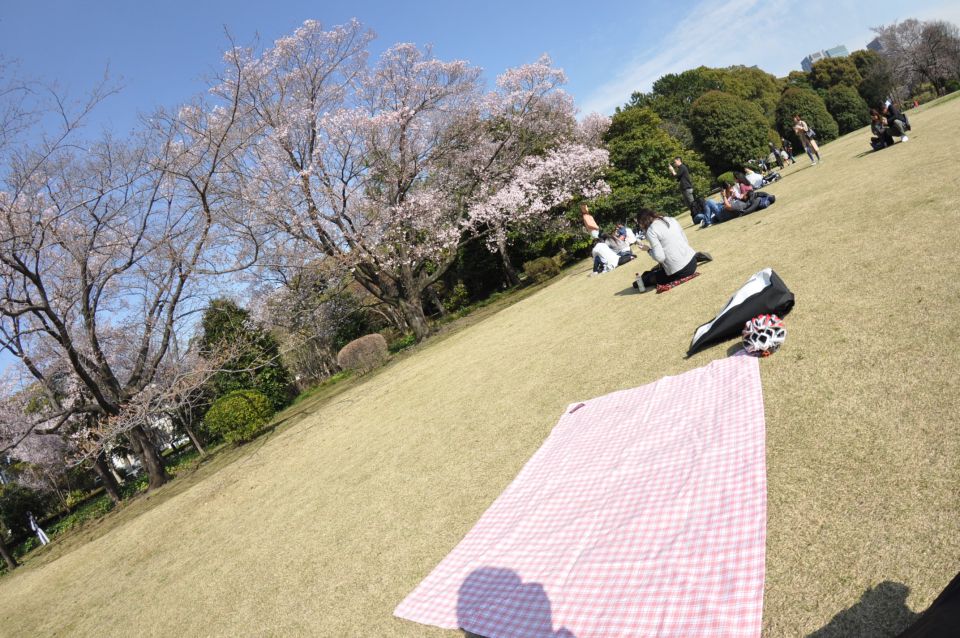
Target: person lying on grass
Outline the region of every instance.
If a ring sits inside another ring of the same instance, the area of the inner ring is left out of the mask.
[[[638,226],[645,235],[649,245],[639,244],[640,249],[647,252],[652,259],[657,262],[658,266],[639,275],[634,285],[641,292],[654,288],[658,285],[664,285],[694,274],[697,266],[697,254],[689,244],[682,228],[675,218],[663,216],[649,209],[641,209],[637,217]]]
[[[768,207],[776,201],[776,197],[763,191],[753,190],[744,198],[740,196],[734,186],[723,181],[723,188],[721,192],[722,204],[707,199],[704,218],[700,225],[703,228],[754,212]]]

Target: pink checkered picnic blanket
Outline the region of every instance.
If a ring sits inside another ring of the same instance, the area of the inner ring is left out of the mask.
[[[394,611],[401,618],[446,628],[461,628],[488,638],[703,637],[739,637],[760,635],[764,573],[766,505],[765,430],[758,360],[736,355],[689,372],[571,406],[538,451],[460,543]]]

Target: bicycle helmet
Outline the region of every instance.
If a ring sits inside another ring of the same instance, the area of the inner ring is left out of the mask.
[[[746,322],[742,332],[744,348],[750,354],[765,357],[776,352],[785,340],[786,332],[783,321],[778,315],[762,314]]]

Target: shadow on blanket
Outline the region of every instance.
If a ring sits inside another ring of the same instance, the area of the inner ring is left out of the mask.
[[[534,582],[524,583],[517,573],[510,569],[483,567],[472,571],[459,588],[457,608],[458,625],[473,627],[482,626],[484,622],[502,627],[509,626],[515,630],[513,634],[533,638],[577,638],[564,628],[553,631],[551,603],[542,585]],[[472,633],[464,629],[466,638],[485,638],[480,634]]]

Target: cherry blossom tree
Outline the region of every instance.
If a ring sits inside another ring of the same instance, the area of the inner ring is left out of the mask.
[[[282,38],[262,54],[237,48],[227,53],[228,67],[214,91],[226,103],[235,95],[261,131],[243,164],[243,195],[260,222],[280,233],[270,250],[273,262],[287,262],[291,254],[308,252],[336,263],[374,296],[395,310],[395,316],[420,339],[429,332],[422,304],[423,293],[450,267],[462,242],[485,232],[499,239],[495,229],[508,223],[492,217],[494,210],[508,216],[518,212],[485,206],[484,229],[475,223],[482,217],[471,212],[516,178],[515,173],[529,156],[554,151],[551,160],[594,170],[599,162],[582,163],[580,148],[572,146],[578,132],[571,98],[559,89],[565,78],[546,59],[503,73],[493,91],[484,92],[479,70],[462,60],[444,61],[411,44],[397,44],[386,51],[372,67],[367,65],[367,46],[373,36],[355,21],[326,31],[318,22],[308,21],[290,37]],[[555,171],[565,178],[571,171]]]
[[[46,406],[3,450],[22,445],[32,436],[70,431],[75,439],[98,450],[123,433],[146,468],[152,488],[167,480],[163,462],[148,433],[149,423],[126,414],[144,404],[140,397],[159,379],[177,333],[199,307],[214,278],[231,269],[243,267],[257,258],[256,230],[232,217],[237,187],[232,167],[251,134],[240,124],[247,121],[237,109],[238,99],[228,109],[196,104],[173,114],[158,112],[144,132],[129,141],[83,139],[80,124],[103,94],[98,94],[75,110],[58,100],[54,112],[61,121],[60,129],[42,137],[40,143],[8,143],[0,152],[6,169],[0,180],[0,347],[15,357],[44,393]],[[106,428],[111,437],[97,436]]]

